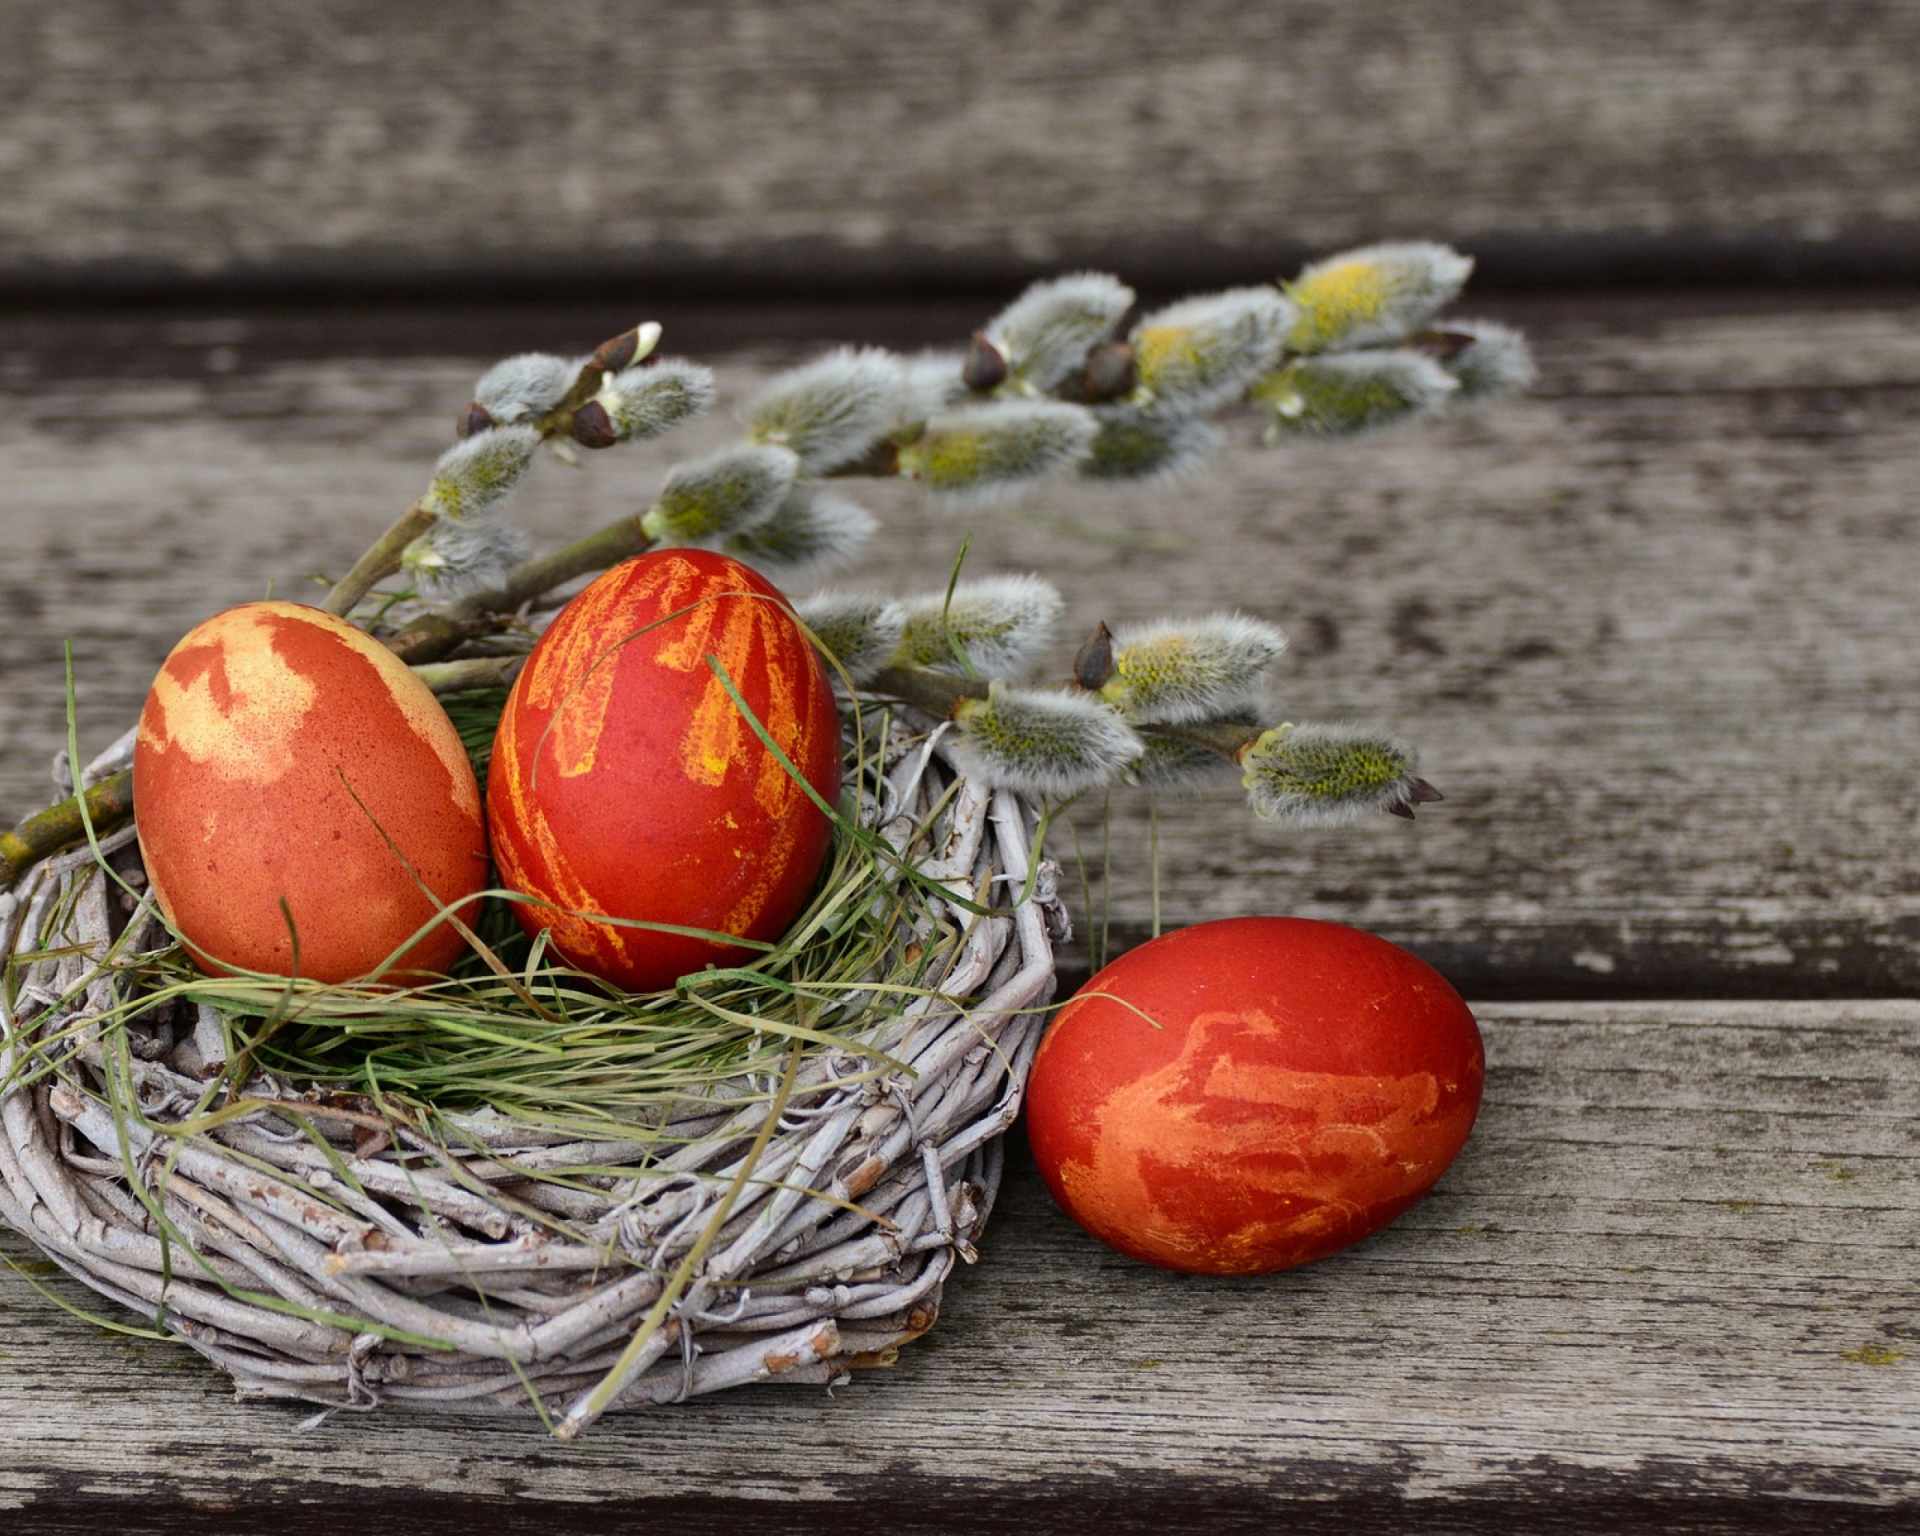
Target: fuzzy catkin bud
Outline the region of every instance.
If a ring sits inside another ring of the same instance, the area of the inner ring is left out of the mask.
[[[622,441],[646,441],[707,412],[715,397],[715,380],[710,368],[681,359],[665,359],[644,367],[628,368],[605,381],[595,401],[606,410],[617,438]]]
[[[1444,361],[1443,366],[1458,382],[1462,399],[1481,399],[1524,392],[1534,382],[1536,370],[1528,343],[1520,331],[1493,321],[1449,319],[1445,328],[1449,334],[1467,337],[1467,344]]]
[[[1225,782],[1238,771],[1233,761],[1213,746],[1173,732],[1147,727],[1140,731],[1146,749],[1125,773],[1127,782],[1157,793],[1180,795],[1193,794]],[[1248,740],[1260,734],[1259,718],[1248,710],[1210,718],[1195,724],[1224,732],[1243,732]]]
[[[723,551],[750,564],[783,585],[848,562],[864,547],[878,526],[872,514],[849,500],[808,483],[796,484],[771,517],[722,541]]]
[[[1222,613],[1191,620],[1165,620],[1122,627],[1113,637],[1114,672],[1101,690],[1102,697],[1135,724],[1184,724],[1226,714],[1256,703],[1262,696],[1265,669],[1286,650],[1286,638],[1278,628],[1236,613]]]
[[[1134,302],[1134,292],[1113,276],[1089,271],[1043,281],[1031,286],[987,326],[983,334],[1003,359],[1014,379],[1040,393],[1050,391],[1083,365],[1090,350],[1110,336]]]
[[[957,352],[917,352],[900,360],[900,393],[895,398],[892,418],[886,423],[888,432],[896,432],[908,427],[916,427],[967,398],[965,354]]]
[[[1290,350],[1305,354],[1402,341],[1460,293],[1472,269],[1472,259],[1445,246],[1426,241],[1382,244],[1347,251],[1307,267],[1285,290],[1299,309],[1286,338]]]
[[[526,353],[504,359],[487,370],[475,384],[474,401],[499,425],[511,425],[545,413],[564,399],[578,374],[580,362],[542,353]]]
[[[458,522],[479,519],[505,498],[525,472],[541,440],[538,430],[525,426],[502,426],[478,432],[441,454],[423,503],[437,518]]]
[[[1262,734],[1242,756],[1243,783],[1253,810],[1262,817],[1309,827],[1346,825],[1365,814],[1386,811],[1409,815],[1413,804],[1436,795],[1416,777],[1417,753],[1410,745],[1379,729],[1350,725],[1287,725],[1278,726]]]
[[[839,593],[828,591],[813,595],[796,605],[796,613],[812,632],[817,645],[842,665],[857,684],[869,681],[889,664],[898,649],[907,618],[900,604],[888,598],[866,593]]]
[[[901,662],[943,672],[1005,677],[1022,670],[1047,644],[1063,604],[1060,591],[1038,577],[1027,575],[992,578],[958,584],[950,594],[935,592],[908,599],[902,605],[907,618],[896,659]]]
[[[1080,474],[1088,478],[1147,482],[1177,478],[1200,465],[1219,451],[1224,436],[1203,419],[1124,407],[1098,409],[1099,430],[1088,456],[1080,465]]]
[[[960,728],[953,740],[953,752],[965,774],[979,783],[1040,797],[1063,797],[1115,781],[1145,750],[1141,739],[1116,713],[1088,694],[1017,688],[995,681],[986,700],[967,699],[958,706],[955,716]]]
[[[791,450],[810,473],[823,473],[857,458],[888,430],[903,386],[900,360],[878,348],[840,348],[811,363],[775,376],[747,410],[749,431],[754,441],[781,445]]]
[[[1143,319],[1131,334],[1141,401],[1157,402],[1167,414],[1204,414],[1240,398],[1254,381],[1276,365],[1295,313],[1292,303],[1276,288],[1259,285],[1184,300]]]
[[[791,488],[798,470],[798,460],[790,450],[772,445],[751,445],[729,448],[673,469],[654,504],[641,519],[642,531],[659,543],[700,543],[742,533],[775,514]]]
[[[441,519],[426,534],[410,543],[401,555],[401,566],[421,596],[433,602],[447,601],[500,586],[511,571],[528,557],[532,548],[532,537],[516,526],[498,521],[456,522]]]
[[[900,474],[921,481],[934,490],[967,501],[988,501],[1085,458],[1097,434],[1098,424],[1090,411],[1074,405],[1041,401],[1007,401],[949,412],[931,419],[919,437],[899,450]]]
[[[1269,439],[1292,433],[1330,436],[1349,435],[1390,425],[1438,409],[1460,388],[1453,376],[1431,357],[1409,350],[1381,350],[1303,358],[1259,381],[1252,396],[1271,407]]]

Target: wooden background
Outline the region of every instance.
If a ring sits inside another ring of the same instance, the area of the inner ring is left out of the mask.
[[[813,5],[610,3],[561,11],[539,0],[431,8],[365,0],[273,0],[240,8],[214,0],[89,0],[53,7],[8,0],[0,80],[8,127],[0,146],[0,281],[81,298],[101,287],[165,294],[302,287],[566,295],[616,278],[787,299],[888,288],[937,293],[1069,263],[1113,263],[1148,281],[1244,280],[1308,251],[1398,232],[1450,236],[1492,255],[1502,282],[1779,274],[1914,272],[1920,237],[1910,65],[1920,53],[1920,7],[1908,0],[1476,0],[1470,7],[1389,5],[1377,0],[1187,0],[1175,10],[1146,0],[842,0]]]
[[[427,1531],[528,1526],[732,1531],[758,1519],[831,1530],[1250,1528],[1323,1531],[1906,1530],[1920,1518],[1920,882],[1915,497],[1920,478],[1920,5],[1511,0],[1454,8],[1309,3],[669,6],[67,5],[0,4],[0,817],[38,805],[62,730],[61,643],[75,643],[83,744],[120,731],[173,638],[212,609],[343,566],[412,495],[482,364],[517,347],[579,348],[645,314],[722,373],[723,409],[672,453],[717,441],[763,371],[831,338],[921,344],[959,338],[1028,274],[1093,261],[1162,291],[1265,277],[1347,240],[1427,233],[1484,256],[1472,308],[1528,327],[1543,370],[1527,401],[1352,446],[1237,451],[1197,488],[1097,493],[1071,487],[956,523],[902,487],[872,497],[888,533],[862,580],[928,584],[971,532],[976,570],[1043,568],[1069,591],[1071,626],[1229,603],[1277,620],[1295,637],[1278,698],[1289,716],[1382,716],[1421,742],[1448,800],[1420,818],[1307,837],[1251,825],[1232,794],[1162,808],[1162,899],[1170,921],[1278,909],[1361,923],[1434,959],[1477,1005],[1489,1040],[1488,1103],[1471,1147],[1429,1202],[1352,1255],[1264,1283],[1183,1280],[1122,1264],[1064,1222],[1019,1154],[981,1266],[952,1283],[939,1331],[835,1397],[771,1388],[617,1423],[565,1454],[530,1429],[386,1415],[297,1433],[298,1413],[236,1405],[195,1359],[106,1338],[0,1272],[0,1506],[33,1531],[235,1529],[336,1529],[343,1505]],[[523,498],[529,524],[556,536],[648,499],[667,451],[544,470]],[[1116,799],[1113,942],[1137,942],[1150,922],[1144,807]]]

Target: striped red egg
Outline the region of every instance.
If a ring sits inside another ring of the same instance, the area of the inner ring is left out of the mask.
[[[161,667],[142,710],[133,765],[136,826],[143,858],[158,901],[199,965],[210,972],[236,968],[336,983],[364,977],[384,964],[436,915],[435,900],[453,906],[486,887],[488,867],[478,783],[456,729],[427,687],[387,648],[323,610],[286,602],[254,602],[219,613],[184,636]],[[445,971],[464,948],[458,932],[443,923],[400,955],[388,976]]]
[[[779,591],[747,566],[714,552],[677,549],[644,554],[605,573],[568,604],[539,641],[509,697],[496,737],[489,773],[488,820],[502,884],[547,902],[514,909],[529,932],[547,931],[563,959],[629,991],[656,990],[707,964],[740,963],[751,951],[711,940],[594,920],[603,915],[762,940],[778,939],[805,905],[831,845],[832,822],[759,737],[708,660],[716,658],[770,738],[826,804],[836,803],[842,770],[839,719],[824,667]]]
[[[1477,1024],[1455,990],[1425,962],[1379,937],[1341,925],[1295,918],[1252,917],[1207,923],[1168,934],[1122,956],[1091,979],[1057,1016],[1035,1060],[1026,1099],[1031,1147],[1056,1201],[1089,1232],[1127,1255],[1164,1267],[1198,1273],[1249,1274],[1292,1268],[1336,1253],[1388,1225],[1429,1190],[1465,1145],[1481,1100],[1485,1061]]]

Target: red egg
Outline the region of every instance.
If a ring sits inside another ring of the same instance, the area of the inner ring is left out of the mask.
[[[436,913],[421,884],[450,906],[486,888],[487,858],[478,784],[456,729],[430,691],[393,653],[356,628],[318,609],[286,602],[255,602],[224,611],[196,627],[173,649],[156,678],[141,714],[133,767],[136,827],[146,868],[160,905],[204,970],[238,968],[283,975],[295,968],[293,938],[280,905],[284,898],[298,936],[298,975],[330,983],[362,977],[375,970]],[[458,932],[443,924],[409,948],[390,974],[445,971],[464,947]]]
[[[594,921],[594,913],[770,941],[783,933],[806,902],[830,846],[832,823],[758,737],[707,660],[715,656],[771,738],[828,805],[838,798],[841,767],[840,721],[823,666],[779,591],[748,567],[717,553],[678,549],[643,554],[605,573],[568,604],[536,646],[510,696],[496,737],[489,775],[488,813],[502,883],[552,904],[515,906],[529,933],[545,929],[566,961],[631,991],[655,990],[707,964],[738,963],[752,952],[698,938]]]
[[[1481,1098],[1484,1064],[1477,1022],[1452,987],[1425,962],[1376,936],[1337,924],[1295,918],[1253,917],[1207,923],[1171,933],[1127,953],[1098,973],[1060,1012],[1036,1057],[1026,1098],[1031,1146],[1055,1200],[1089,1232],[1129,1256],[1168,1268],[1215,1275],[1264,1273],[1305,1264],[1348,1247],[1387,1225],[1431,1188],[1467,1141]]]

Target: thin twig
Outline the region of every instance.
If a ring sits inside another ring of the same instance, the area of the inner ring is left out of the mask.
[[[348,616],[377,583],[400,569],[402,554],[412,542],[430,530],[435,522],[435,514],[424,500],[416,502],[382,534],[330,591],[321,606],[329,613],[342,618]]]
[[[652,548],[654,540],[642,530],[640,515],[624,516],[555,551],[518,567],[501,587],[473,595],[456,604],[456,617],[469,617],[491,611],[512,612],[580,576],[602,571]]]

